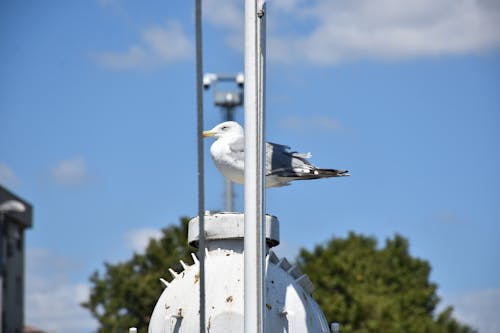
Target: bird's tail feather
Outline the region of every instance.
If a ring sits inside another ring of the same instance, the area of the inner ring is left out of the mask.
[[[321,177],[335,177],[350,176],[349,171],[347,170],[327,169],[317,169],[316,168],[315,173],[317,172],[317,175]]]
[[[269,176],[276,176],[284,178],[288,178],[291,180],[299,180],[314,179],[334,177],[350,176],[348,170],[326,169],[321,169],[317,168],[311,169],[304,169],[300,168],[294,169],[280,168],[282,169],[276,169],[266,175]]]

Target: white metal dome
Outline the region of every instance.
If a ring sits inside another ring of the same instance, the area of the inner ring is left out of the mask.
[[[206,281],[206,321],[207,333],[226,333],[243,332],[244,324],[243,310],[244,302],[243,295],[244,283],[243,214],[227,213],[205,215],[206,242],[207,246],[205,263]],[[279,259],[271,250],[266,257],[266,314],[267,332],[303,333],[308,332],[330,332],[325,318],[318,305],[311,297],[313,286],[310,280],[295,266],[290,264],[285,258]],[[193,264],[189,265],[181,261],[184,271],[177,273],[169,269],[174,279],[168,283],[162,279],[166,286],[155,307],[151,318],[148,333],[174,332],[178,333],[199,332],[199,261],[193,253]],[[266,240],[268,249],[279,244],[279,225],[276,218],[268,215],[266,219]],[[190,220],[188,241],[196,246],[198,237],[198,217]]]

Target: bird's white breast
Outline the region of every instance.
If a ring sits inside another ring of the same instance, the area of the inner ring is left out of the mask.
[[[243,159],[229,149],[230,138],[220,138],[214,142],[211,146],[210,150],[212,158],[216,166],[223,175],[223,176],[236,183],[244,184],[244,157]]]

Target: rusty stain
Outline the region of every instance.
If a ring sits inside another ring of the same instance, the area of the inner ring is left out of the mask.
[[[209,333],[210,333],[211,325],[211,315],[208,320],[207,331]]]
[[[200,273],[199,272],[195,274],[194,280],[194,284],[195,284],[199,281],[200,277]]]
[[[179,308],[178,310],[178,314],[176,315],[180,318],[183,318],[182,313],[182,308]]]
[[[233,302],[233,297],[232,296],[228,296],[226,299],[226,302],[230,303],[228,302]]]

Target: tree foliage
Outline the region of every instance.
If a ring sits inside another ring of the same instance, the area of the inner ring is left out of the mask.
[[[436,316],[434,315],[439,299],[436,293],[437,285],[429,282],[430,266],[426,261],[410,256],[406,239],[399,235],[387,240],[384,248],[377,248],[377,241],[373,238],[351,233],[346,239],[333,238],[325,244],[316,246],[312,253],[302,248],[296,261],[300,268],[308,275],[315,285],[314,296],[330,322],[340,322],[342,333],[411,332],[446,333],[467,333],[474,332],[471,328],[460,324],[451,316],[452,309],[448,308]]]
[[[408,251],[408,243],[406,239],[397,235],[392,239],[387,240],[384,248],[378,248],[375,239],[351,233],[346,239],[332,238],[329,242],[317,246],[312,252],[302,249],[297,259],[297,263],[302,270],[309,275],[316,288],[314,296],[330,322],[335,321],[341,323],[341,333],[363,333],[392,332],[411,333],[415,332],[436,333],[470,333],[474,331],[453,319],[451,307],[446,309],[438,315],[434,313],[439,300],[436,293],[437,286],[429,281],[430,267],[426,261],[411,257]],[[190,261],[190,253],[197,251],[187,245],[187,218],[183,218],[179,225],[169,227],[163,230],[163,238],[156,240],[151,240],[144,254],[134,254],[130,260],[116,264],[105,263],[104,272],[94,272],[90,279],[92,286],[88,301],[83,304],[99,322],[98,333],[120,333],[127,332],[128,328],[134,326],[141,332],[146,332],[151,314],[163,288],[158,280],[166,276],[169,266],[178,272],[182,270],[179,260]]]
[[[116,264],[104,263],[105,272],[102,274],[97,271],[93,273],[90,279],[92,286],[89,300],[81,305],[90,310],[99,323],[98,333],[119,333],[128,332],[128,327],[137,327],[139,332],[146,332],[151,314],[155,304],[163,290],[159,278],[167,276],[169,267],[177,271],[182,270],[179,260],[190,261],[190,253],[197,250],[186,245],[188,218],[182,218],[180,225],[172,226],[162,230],[163,236],[157,240],[151,239],[144,254],[135,253],[130,260]]]

